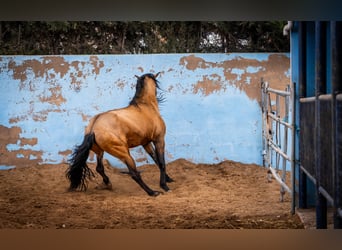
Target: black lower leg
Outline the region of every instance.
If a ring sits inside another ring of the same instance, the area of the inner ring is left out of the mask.
[[[103,182],[107,185],[109,184],[109,179],[107,175],[105,174],[104,170],[104,166],[102,162],[102,158],[100,157],[97,158],[97,163],[96,170],[102,177],[103,178]]]
[[[135,171],[130,171],[130,174],[133,180],[137,182],[139,185],[148,195],[152,196],[156,196],[160,193],[158,191],[154,191],[149,188],[143,181],[141,177],[139,172]]]
[[[160,186],[163,190],[168,191],[170,190],[166,183],[166,182],[170,182],[170,180],[172,180],[166,173],[166,168],[165,164],[164,151],[160,149],[162,148],[157,148],[156,153],[156,157],[158,166],[160,170]]]
[[[163,190],[168,191],[170,190],[168,186],[166,184],[166,175],[165,168],[160,168],[160,186]]]
[[[149,143],[143,146],[146,151],[154,161],[157,166],[159,167],[160,171],[162,171],[162,165],[160,161],[157,156],[156,152],[151,143]],[[165,181],[169,183],[174,181],[166,172],[166,170],[164,170],[165,172]],[[164,164],[165,165],[165,161],[163,156],[161,160],[164,161],[163,165]]]
[[[167,173],[165,173],[166,177],[166,182],[171,183],[169,182],[174,182],[174,180],[170,177],[169,176]]]

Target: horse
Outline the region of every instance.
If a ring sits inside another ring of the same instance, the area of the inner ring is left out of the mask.
[[[160,90],[158,78],[160,72],[156,74],[148,73],[140,76],[135,76],[137,79],[135,95],[126,107],[107,111],[96,115],[90,119],[89,123],[85,130],[83,141],[80,145],[76,145],[70,159],[68,160],[69,166],[66,172],[66,176],[70,183],[69,191],[74,191],[78,190],[83,191],[87,191],[87,183],[91,178],[95,176],[94,172],[88,167],[87,162],[90,150],[96,154],[96,170],[102,177],[103,181],[98,188],[112,190],[112,185],[104,170],[103,159],[104,151],[120,160],[127,166],[129,176],[150,196],[156,196],[163,192],[155,191],[148,187],[142,179],[139,171],[137,170],[135,162],[130,153],[130,149],[141,145],[158,167],[160,171],[160,187],[166,192],[170,191],[167,183],[174,181],[166,172],[166,167],[164,154],[165,150],[165,142],[166,126],[164,121],[160,114],[158,103],[164,99],[157,95],[157,90]]]

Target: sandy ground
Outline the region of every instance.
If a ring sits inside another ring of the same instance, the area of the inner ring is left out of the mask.
[[[23,166],[8,170],[0,170],[0,229],[37,228],[41,229],[48,228],[52,229],[57,228],[95,228],[100,229],[115,228],[122,229],[145,228],[161,229],[166,228],[172,229],[179,228],[183,229],[206,228],[225,229],[248,228],[304,228],[298,216],[290,214],[290,197],[286,193],[284,202],[280,202],[279,185],[274,179],[269,183],[267,179],[267,170],[254,164],[247,165],[230,161],[225,161],[218,164],[194,164],[183,159],[179,159],[168,164],[167,168],[168,174],[176,181],[168,185],[173,191],[154,197],[150,197],[127,175],[121,173],[122,169],[118,169],[105,163],[105,169],[113,185],[113,190],[99,190],[95,188],[102,180],[98,174],[89,184],[87,192],[67,192],[69,184],[65,176],[67,164]],[[143,165],[139,169],[146,183],[153,189],[161,191],[159,184],[159,169],[154,165]],[[89,164],[90,168],[95,169],[95,165]]]

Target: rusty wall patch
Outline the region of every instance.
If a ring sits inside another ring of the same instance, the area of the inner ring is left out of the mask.
[[[64,160],[64,162],[67,162],[70,157],[71,153],[72,155],[72,150],[65,150],[63,151],[59,151],[58,154],[62,156]]]
[[[29,72],[33,72],[35,78],[44,78],[48,82],[55,78],[57,73],[61,78],[66,76],[70,70],[71,67],[75,69],[76,73],[69,73],[73,83],[80,84],[80,80],[77,78],[85,78],[84,72],[82,70],[86,63],[85,62],[73,61],[69,63],[61,56],[44,56],[41,61],[34,59],[24,60],[21,64],[17,65],[15,61],[11,60],[8,64],[8,69],[13,70],[13,79],[20,80],[21,82],[20,89],[29,87],[29,90],[34,91],[34,83],[30,82],[25,82],[28,80],[27,75]],[[104,66],[104,62],[99,60],[98,56],[90,56],[90,63],[93,67],[90,73],[98,75],[100,71]],[[56,73],[51,73],[50,70],[52,70]]]
[[[41,102],[47,102],[54,105],[59,106],[63,103],[65,103],[67,100],[62,96],[61,91],[61,86],[55,86],[47,89],[49,90],[51,95],[49,96],[40,96],[39,98]]]
[[[192,70],[193,71],[197,69],[198,68],[202,68],[204,69],[210,67],[212,63],[207,62],[203,59],[194,55],[188,55],[190,56],[182,57],[180,60],[180,65],[181,65],[185,66],[188,70]]]
[[[22,132],[21,128],[16,126],[8,128],[8,127],[0,125],[0,164],[5,165],[24,165],[28,163],[28,160],[34,163],[37,163],[41,161],[42,153],[41,151],[36,151],[29,149],[24,149],[24,145],[28,145],[32,146],[37,144],[38,142],[37,138],[21,138],[20,133]],[[8,150],[7,146],[10,144],[18,144],[21,149],[15,150]]]
[[[219,92],[223,87],[223,85],[221,81],[217,80],[213,80],[211,79],[207,76],[203,76],[203,80],[193,85],[193,93],[196,94],[199,92],[201,92],[206,96],[214,92]],[[211,76],[213,77],[217,77],[221,78],[216,74],[215,74]]]
[[[35,59],[29,60],[25,60],[21,65],[17,65],[13,60],[9,62],[8,67],[9,69],[13,70],[13,75],[14,79],[17,79],[23,81],[28,80],[26,75],[28,70],[32,71],[36,78],[42,78],[45,76],[47,80],[49,77],[48,73],[47,73],[49,69],[53,69],[57,73],[59,73],[61,77],[64,77],[68,71],[70,66],[64,59],[63,57],[55,56],[51,56],[47,57],[43,57],[43,61],[39,61]]]
[[[90,56],[90,61],[93,66],[92,74],[93,73],[97,75],[100,73],[100,69],[104,67],[104,63],[103,61],[99,61],[99,58],[96,56]]]
[[[249,59],[238,57],[234,59],[216,63],[208,62],[201,58],[194,55],[185,56],[180,59],[180,65],[184,66],[189,70],[195,71],[196,69],[215,68],[223,68],[225,79],[224,83],[220,84],[215,80],[207,78],[203,80],[203,81],[193,85],[193,92],[197,93],[199,89],[202,89],[206,95],[214,91],[219,91],[219,88],[223,88],[226,83],[237,88],[245,92],[248,97],[253,100],[257,100],[259,104],[261,100],[261,89],[260,91],[261,78],[269,82],[270,86],[279,89],[285,90],[286,86],[290,83],[289,79],[286,75],[290,65],[290,59],[286,56],[282,54],[270,54],[267,60],[262,61],[254,59]],[[256,69],[252,71],[248,69]]]

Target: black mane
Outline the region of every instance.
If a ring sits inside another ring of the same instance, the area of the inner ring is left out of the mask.
[[[134,96],[130,102],[129,103],[130,105],[134,105],[137,106],[138,104],[138,99],[141,97],[142,91],[144,87],[144,81],[145,77],[148,77],[153,79],[155,83],[157,89],[161,90],[159,86],[159,82],[155,77],[155,75],[151,73],[148,73],[138,77],[136,85],[136,91]],[[161,95],[157,97],[157,98],[158,103],[162,102],[165,100],[163,96]],[[157,96],[157,92],[156,95]]]

